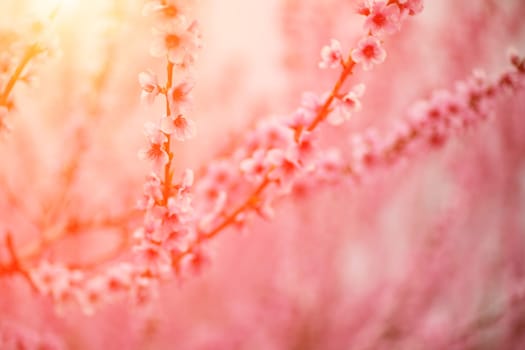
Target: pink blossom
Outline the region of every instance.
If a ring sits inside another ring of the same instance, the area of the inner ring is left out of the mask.
[[[418,14],[423,11],[424,7],[423,0],[398,0],[400,7],[403,12],[406,12],[410,15],[414,15]]]
[[[309,132],[303,132],[300,138],[296,140],[296,144],[287,151],[291,154],[292,159],[294,159],[303,167],[309,166],[315,156],[317,150],[316,139],[313,133]]]
[[[97,307],[104,303],[108,300],[110,296],[108,292],[107,287],[108,286],[106,276],[96,276],[90,279],[83,287],[76,292],[77,299],[83,311],[87,315],[92,315],[95,311]]]
[[[303,108],[316,114],[323,104],[326,99],[325,96],[321,97],[318,95],[312,92],[305,92],[302,96],[301,101],[301,105]]]
[[[342,52],[340,42],[334,39],[331,39],[330,45],[324,46],[321,51],[321,61],[318,66],[322,69],[331,68],[336,68],[341,66],[342,60]]]
[[[165,214],[168,220],[176,220],[177,223],[182,223],[186,222],[191,215],[192,211],[191,198],[187,196],[175,196],[177,197],[171,196],[168,200],[166,207],[167,210]]]
[[[59,306],[62,306],[73,301],[75,293],[84,277],[82,273],[78,271],[73,271],[60,264],[50,263],[47,261],[42,261],[36,268],[31,270],[30,273],[31,278],[34,284],[42,294],[52,297]]]
[[[43,261],[38,265],[36,269],[31,270],[31,277],[33,282],[39,290],[44,294],[53,294],[57,288],[67,288],[68,284],[68,279],[67,270],[61,266],[49,263],[48,261]]]
[[[179,190],[179,193],[182,193],[193,186],[195,180],[195,176],[193,170],[191,169],[185,169],[182,176],[181,183]]]
[[[212,225],[220,218],[220,214],[224,211],[227,201],[228,197],[227,193],[223,190],[222,190],[209,186],[205,192],[205,196],[208,197],[210,206],[205,210],[203,215],[199,216],[198,228],[202,231],[208,231],[212,229]]]
[[[167,95],[170,108],[172,114],[179,114],[186,111],[188,107],[191,102],[190,92],[193,88],[193,84],[186,81],[184,81],[174,86],[169,90]]]
[[[121,263],[116,265],[115,265],[108,269],[104,276],[104,282],[105,284],[103,288],[105,290],[109,293],[114,294],[125,292],[131,287],[133,276],[134,269],[131,263]]]
[[[287,125],[295,131],[297,132],[302,130],[306,128],[313,120],[314,114],[304,108],[298,108],[291,116],[291,117],[288,121]]]
[[[165,25],[173,22],[178,20],[180,21],[185,19],[185,15],[188,10],[187,6],[188,2],[187,0],[152,0],[147,2],[144,6],[143,11],[143,15],[147,16],[151,15],[155,16],[158,21],[160,25]]]
[[[177,140],[182,141],[188,140],[194,137],[196,133],[196,129],[195,124],[191,119],[185,117],[185,116],[181,114],[175,117],[171,116],[167,116],[161,119],[161,131],[169,135],[173,135]]]
[[[168,26],[167,26],[161,30],[157,29],[154,30],[154,39],[150,51],[151,55],[155,57],[167,57],[169,61],[175,64],[181,64],[185,62],[187,55],[190,55],[193,50],[199,46],[198,39],[192,26],[187,27],[184,24],[172,23]]]
[[[260,146],[267,149],[274,148],[285,148],[289,146],[293,141],[293,134],[290,129],[283,125],[281,121],[273,120],[269,122],[263,123],[259,129],[259,134],[261,141]]]
[[[370,35],[360,40],[357,48],[352,51],[351,57],[355,63],[362,63],[364,70],[370,70],[374,64],[379,64],[385,61],[386,56],[386,52],[383,48],[381,44],[380,40],[375,37]]]
[[[302,94],[301,101],[301,106],[292,116],[291,120],[289,121],[289,125],[296,128],[296,131],[302,128],[308,127],[313,121],[316,117],[330,94],[329,92],[325,92],[320,96],[312,92],[306,92]]]
[[[253,151],[257,149],[284,148],[288,147],[293,141],[293,131],[288,127],[280,120],[276,118],[271,118],[271,119],[260,122],[256,130],[247,137],[247,148],[249,151]]]
[[[285,192],[291,189],[293,181],[297,175],[300,167],[296,160],[289,154],[282,150],[278,149],[273,149],[268,152],[266,160],[269,165],[273,169],[269,175],[270,179],[277,182]]]
[[[360,134],[352,136],[352,149],[353,157],[355,161],[353,169],[359,173],[363,172],[367,168],[371,168],[379,163],[381,152],[384,149],[382,140],[380,137],[378,132],[374,129],[370,129]]]
[[[157,174],[151,173],[147,178],[143,186],[143,195],[138,201],[137,205],[138,209],[145,210],[152,208],[154,204],[162,198],[161,181]]]
[[[330,124],[335,125],[339,125],[350,118],[353,113],[357,112],[361,109],[361,105],[360,98],[363,96],[365,88],[364,84],[360,84],[355,86],[352,90],[347,93],[342,97],[336,100],[336,104],[335,111],[329,115],[327,120]]]
[[[388,5],[386,1],[375,1],[371,8],[369,13],[365,22],[365,29],[375,35],[379,35],[384,33],[391,34],[399,30],[400,26],[400,12],[399,7],[395,4],[390,4]]]
[[[133,248],[137,262],[141,268],[155,275],[159,274],[164,274],[170,270],[170,258],[160,245],[145,241],[138,245]]]
[[[133,234],[133,238],[138,242],[141,242],[145,240],[162,241],[165,233],[162,226],[165,212],[165,208],[159,206],[154,204],[153,206],[149,207],[145,213],[143,222],[142,226],[136,229]]]
[[[198,181],[196,190],[207,200],[203,204],[204,207],[208,208],[209,204],[215,205],[215,202],[220,195],[224,194],[226,198],[226,193],[231,191],[236,181],[234,168],[230,162],[223,160],[219,160],[211,163],[206,170],[206,174]]]
[[[145,72],[141,72],[139,75],[139,81],[142,89],[141,96],[141,100],[147,102],[148,104],[152,104],[157,96],[160,92],[160,87],[158,84],[158,80],[156,75],[150,71]]]
[[[157,174],[153,173],[151,173],[147,178],[145,183],[143,187],[144,191],[143,191],[145,195],[152,198],[156,200],[161,198],[162,196],[161,185],[161,181]]]
[[[525,58],[521,57],[518,52],[514,47],[510,47],[507,52],[507,55],[510,62],[519,72],[525,72]]]
[[[153,161],[156,170],[161,169],[169,160],[169,156],[164,148],[164,144],[167,140],[166,136],[164,135],[156,124],[150,123],[145,123],[145,133],[149,142],[148,147],[140,150],[139,153],[139,158],[144,160],[147,159]]]
[[[316,176],[320,181],[328,183],[334,183],[338,181],[344,165],[344,161],[340,150],[336,149],[330,149],[322,153],[319,153],[318,158],[316,162],[316,170],[315,172]]]
[[[374,0],[361,0],[357,5],[356,12],[361,15],[368,16],[370,13],[374,3]]]
[[[268,169],[268,165],[266,161],[266,154],[264,150],[258,149],[260,150],[255,151],[252,157],[242,160],[240,164],[240,168],[243,173],[249,178],[256,181],[260,181]]]
[[[196,275],[200,274],[205,267],[210,264],[210,260],[207,254],[206,255],[204,251],[201,247],[200,249],[194,251],[190,254],[185,257],[182,262],[183,268],[188,273],[192,275]]]

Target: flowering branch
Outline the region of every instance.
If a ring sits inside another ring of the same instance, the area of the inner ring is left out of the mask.
[[[34,291],[38,290],[34,284],[29,273],[26,269],[22,267],[21,263],[18,258],[12,238],[11,233],[7,232],[5,235],[5,245],[7,249],[10,256],[10,264],[6,266],[0,266],[0,275],[5,274],[9,275],[13,274],[18,273],[27,281]]]
[[[357,48],[353,50],[346,60],[342,59],[341,45],[335,40],[331,40],[331,45],[323,48],[321,52],[322,62],[318,65],[322,68],[333,68],[342,67],[342,72],[323,103],[316,99],[307,102],[308,108],[302,110],[294,115],[292,120],[284,123],[294,130],[294,142],[280,149],[270,147],[253,151],[253,156],[242,161],[240,166],[246,175],[254,175],[261,180],[254,190],[250,193],[244,201],[228,214],[221,214],[221,210],[215,210],[222,218],[213,228],[206,230],[200,229],[196,239],[186,250],[172,254],[173,265],[177,265],[183,257],[192,254],[199,249],[202,243],[216,236],[222,231],[233,224],[238,224],[247,211],[254,209],[264,211],[261,197],[265,190],[273,184],[282,187],[288,180],[284,176],[295,176],[305,164],[307,160],[300,156],[311,147],[308,137],[336,108],[347,119],[350,114],[360,108],[359,98],[364,90],[362,86],[357,86],[345,95],[340,93],[347,79],[352,73],[356,65],[361,63],[365,69],[370,69],[373,64],[381,63],[386,56],[377,37],[385,33],[394,33],[392,29],[382,30],[393,26],[398,29],[403,18],[408,14],[413,15],[422,11],[422,1],[391,1],[387,4],[382,1],[378,1],[373,4],[369,2],[363,3],[363,8],[367,8],[368,12],[364,13],[367,17],[365,28],[370,28],[370,33],[360,41]],[[334,124],[340,124],[339,117],[333,117],[330,121]],[[224,199],[218,199],[219,207],[225,206]],[[280,136],[286,139],[286,131],[273,131],[277,133],[282,132]],[[382,20],[369,20],[383,15]],[[205,218],[209,221],[214,219]]]
[[[25,51],[20,61],[8,79],[6,84],[0,92],[0,129],[6,128],[6,124],[5,119],[9,108],[11,95],[14,88],[17,83],[22,80],[24,71],[31,61],[48,50],[43,43],[38,40],[36,42],[30,45]],[[57,6],[48,17],[49,23],[51,23],[55,18],[59,10],[59,6]],[[41,36],[45,29],[42,24],[37,24],[37,29],[35,35]]]

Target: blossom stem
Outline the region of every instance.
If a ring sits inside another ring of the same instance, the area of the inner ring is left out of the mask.
[[[28,283],[35,293],[37,289],[30,275],[22,266],[19,260],[15,249],[14,244],[11,233],[7,232],[5,239],[5,243],[11,259],[10,266],[9,264],[5,272],[8,274],[16,273],[20,273],[22,276]]]
[[[164,177],[163,198],[162,200],[164,205],[166,205],[168,200],[172,179],[171,167],[173,158],[173,154],[171,151],[171,135],[165,134],[167,140],[164,144],[165,151],[168,155],[168,161],[164,168]],[[168,95],[171,88],[173,84],[173,74],[174,64],[168,60],[167,69],[167,80],[166,87],[164,93],[166,100],[166,115],[169,117],[172,113],[169,101]]]
[[[19,80],[25,68],[34,57],[40,52],[40,48],[38,44],[32,44],[26,51],[22,59],[19,63],[15,70],[8,81],[4,89],[4,90],[0,96],[0,106],[4,106],[8,104],[9,97],[16,84]]]
[[[210,239],[234,222],[236,217],[245,210],[250,208],[259,196],[271,182],[268,176],[273,169],[270,169],[265,175],[264,179],[256,189],[251,194],[248,199],[230,214],[226,216],[226,218],[212,230],[200,237],[207,237],[204,239],[199,237],[199,241]],[[351,74],[355,64],[350,57],[349,57],[339,78],[333,88],[330,95],[316,115],[316,117],[308,127],[307,130],[312,132],[326,117],[330,110],[330,106],[344,83]]]
[[[338,95],[341,88],[346,80],[352,73],[355,63],[350,56],[347,61],[343,65],[344,68],[339,78],[333,88],[329,96],[317,114],[316,117],[307,128],[307,131],[312,131],[326,118],[330,111],[330,107],[333,101]]]
[[[211,239],[216,236],[222,231],[231,225],[235,223],[239,215],[245,211],[256,206],[260,196],[264,191],[272,182],[268,175],[275,169],[271,168],[266,173],[262,181],[248,197],[245,201],[229,214],[215,227],[206,233],[200,234],[194,243],[183,252],[173,256],[172,266],[177,266],[177,265],[183,257],[191,253],[203,242]],[[313,131],[326,117],[330,111],[330,105],[338,94],[345,81],[352,73],[355,63],[350,56],[347,61],[343,66],[344,68],[340,76],[332,89],[330,95],[318,112],[315,119],[312,122],[307,128],[308,131]]]

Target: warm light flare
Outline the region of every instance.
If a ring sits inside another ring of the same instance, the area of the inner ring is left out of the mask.
[[[35,11],[40,14],[45,15],[49,15],[53,17],[63,12],[67,13],[71,13],[78,7],[80,0],[34,0],[33,2]]]

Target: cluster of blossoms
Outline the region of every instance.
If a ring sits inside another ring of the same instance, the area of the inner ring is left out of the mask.
[[[386,52],[382,45],[382,39],[385,35],[389,35],[393,34],[399,30],[404,19],[409,15],[415,15],[419,13],[423,10],[423,0],[364,0],[359,4],[357,12],[366,17],[364,27],[368,34],[358,42],[357,46],[351,53],[352,61],[347,63],[342,59],[343,55],[340,42],[332,38],[330,45],[324,47],[321,52],[322,61],[318,64],[322,68],[336,68],[350,64],[361,64],[365,70],[370,70],[375,65],[382,63],[386,58]]]
[[[360,183],[371,178],[375,170],[396,166],[408,156],[429,148],[437,148],[443,146],[450,137],[473,127],[489,118],[499,98],[525,88],[525,59],[514,53],[510,53],[510,67],[492,79],[480,70],[476,70],[469,78],[457,82],[452,90],[436,90],[429,99],[418,101],[410,108],[406,119],[398,121],[388,134],[383,134],[373,129],[351,136],[351,159],[345,159],[339,149],[333,149],[326,153],[326,157],[316,156],[317,164],[307,173],[309,181],[299,181],[301,188],[311,186],[315,183],[312,179],[316,178],[319,183],[337,183],[348,178],[354,183]]]
[[[197,22],[189,20],[189,8],[186,1],[148,1],[144,7],[144,15],[153,17],[155,38],[150,51],[153,56],[166,58],[167,82],[162,86],[153,71],[145,71],[138,76],[142,92],[142,99],[152,104],[158,96],[165,96],[166,112],[162,118],[145,124],[147,146],[139,152],[139,158],[151,161],[153,170],[146,180],[143,193],[137,205],[144,214],[143,225],[135,231],[131,254],[126,256],[125,260],[112,263],[101,272],[77,270],[58,263],[43,262],[29,272],[36,290],[49,296],[59,305],[78,304],[87,313],[92,313],[98,304],[126,295],[139,304],[147,302],[155,292],[158,280],[172,276],[181,265],[198,266],[201,259],[198,251],[182,259],[177,257],[196,237],[195,231],[191,229],[194,216],[190,191],[193,183],[193,171],[186,170],[178,183],[174,180],[173,158],[173,142],[187,140],[195,135],[195,124],[189,117],[192,84],[190,74],[200,43]]]
[[[512,66],[491,81],[482,71],[475,71],[472,76],[465,80],[457,82],[455,88],[451,90],[436,90],[429,99],[417,102],[411,108],[407,119],[398,123],[389,134],[378,138],[378,133],[371,131],[353,137],[353,153],[354,157],[346,169],[351,171],[354,176],[359,176],[364,172],[368,172],[373,168],[387,165],[390,166],[400,161],[408,154],[415,152],[419,149],[440,147],[453,135],[468,129],[490,117],[498,98],[525,87],[525,68],[522,58],[513,59]]]
[[[384,34],[390,34],[399,29],[403,20],[409,15],[414,15],[422,11],[422,1],[367,1],[362,4],[359,13],[367,15],[365,29],[368,33],[348,58],[344,57],[340,43],[336,40],[331,40],[330,45],[322,48],[320,68],[340,68],[341,72],[339,78],[331,90],[319,96],[313,93],[305,93],[299,108],[289,116],[261,122],[247,137],[230,158],[218,160],[209,165],[195,187],[195,197],[197,217],[202,218],[198,224],[199,231],[204,232],[202,241],[213,237],[228,226],[242,227],[249,213],[254,213],[266,218],[272,215],[272,203],[275,198],[289,193],[296,182],[307,174],[314,172],[321,174],[328,180],[340,176],[342,158],[338,152],[319,149],[315,130],[320,123],[325,121],[332,125],[340,125],[354,113],[361,109],[360,99],[364,93],[365,88],[363,84],[358,84],[344,92],[343,87],[346,79],[351,75],[356,64],[361,63],[366,70],[373,63],[378,64],[384,60],[384,51],[380,45],[380,37]],[[366,46],[367,42],[373,42],[375,46]]]
[[[209,203],[201,208],[203,213],[209,213],[204,221],[208,227],[212,214],[217,220],[227,214],[219,209],[238,203],[254,181],[260,181],[274,165],[272,158],[276,148],[285,147],[284,154],[299,155],[295,157],[288,157],[289,162],[278,169],[279,178],[266,193],[264,197],[258,192],[256,200],[249,203],[254,212],[266,218],[272,213],[271,199],[289,192],[291,183],[295,192],[300,192],[306,189],[349,181],[353,184],[364,182],[373,178],[373,174],[384,168],[391,168],[412,154],[419,153],[425,149],[441,147],[452,136],[475,126],[488,118],[498,99],[509,93],[513,93],[525,87],[525,58],[511,54],[511,67],[492,80],[480,71],[476,71],[466,80],[457,82],[453,90],[436,90],[429,99],[416,102],[409,110],[407,118],[398,122],[386,135],[371,129],[351,137],[351,159],[346,158],[339,148],[323,149],[316,144],[315,133],[303,134],[297,143],[294,138],[298,125],[297,121],[314,114],[321,104],[314,94],[305,94],[302,105],[293,115],[287,129],[277,120],[261,122],[242,147],[229,159],[222,159],[211,164],[203,177],[196,186],[195,194],[198,204]],[[246,211],[236,218],[237,224],[246,218]],[[338,116],[339,111],[335,109],[326,122]],[[237,165],[241,170],[238,174],[233,170]],[[270,171],[267,182],[273,178]],[[357,91],[363,89],[358,85]]]
[[[316,127],[323,122],[338,126],[360,109],[365,85],[357,84],[345,91],[343,86],[357,64],[362,64],[364,70],[383,61],[385,56],[381,43],[382,36],[397,31],[406,17],[422,11],[422,1],[364,1],[358,11],[366,17],[365,26],[367,34],[346,59],[343,55],[340,44],[334,40],[321,50],[321,68],[341,68],[340,76],[331,90],[321,95],[310,93],[304,94],[300,107],[289,116],[262,121],[244,140],[230,156],[210,163],[194,184],[194,173],[187,169],[176,182],[173,167],[173,141],[186,141],[195,135],[195,124],[187,115],[190,111],[192,83],[189,75],[200,40],[196,22],[188,19],[189,9],[185,1],[148,1],[144,11],[155,20],[155,39],[151,49],[151,55],[166,57],[167,82],[163,85],[151,70],[139,75],[143,101],[152,103],[160,96],[165,96],[166,115],[144,126],[148,145],[138,153],[141,158],[151,161],[153,170],[146,180],[138,205],[144,214],[143,224],[135,232],[130,262],[115,262],[100,273],[75,270],[59,264],[44,262],[30,271],[32,283],[42,293],[50,296],[59,304],[77,303],[89,314],[100,303],[128,294],[139,304],[150,299],[159,280],[200,268],[205,261],[204,244],[229,227],[243,228],[249,216],[255,214],[266,218],[271,217],[273,200],[288,193],[306,178],[332,183],[347,173],[358,179],[378,165],[389,165],[397,161],[418,145],[439,146],[452,134],[486,118],[493,101],[505,91],[522,88],[525,69],[525,60],[517,55],[511,57],[513,69],[503,73],[496,81],[490,81],[480,74],[458,84],[454,92],[438,91],[429,100],[417,104],[406,121],[402,122],[388,137],[379,138],[372,131],[356,136],[353,144],[354,158],[346,162],[338,150],[322,150],[318,144]]]
[[[152,72],[144,72],[139,75],[143,99],[152,102],[159,93],[165,96],[166,104],[166,113],[158,122],[146,124],[146,133],[149,144],[147,148],[139,152],[139,157],[153,161],[153,169],[144,186],[143,197],[138,201],[139,208],[145,212],[143,226],[137,230],[134,236],[136,241],[133,248],[136,257],[144,268],[143,275],[152,278],[161,278],[177,272],[180,266],[178,255],[197,239],[197,233],[192,229],[195,218],[192,202],[191,189],[193,182],[193,171],[187,169],[179,182],[175,184],[172,163],[174,155],[172,149],[173,141],[185,141],[195,136],[195,123],[187,116],[191,106],[191,91],[193,87],[190,75],[191,67],[195,60],[197,50],[200,46],[200,37],[197,22],[189,19],[189,9],[187,1],[150,1],[145,5],[144,14],[154,18],[156,25],[154,29],[155,38],[150,51],[153,56],[166,58],[167,64],[167,81],[165,86],[159,86],[157,77]],[[197,251],[188,258],[189,262],[199,260]],[[175,82],[174,76],[180,77],[180,81]]]
[[[57,350],[65,348],[61,341],[57,337],[50,334],[41,334],[16,324],[4,320],[0,322],[0,348],[5,349],[48,349]]]
[[[153,294],[150,278],[143,268],[137,268],[133,263],[121,262],[111,265],[101,273],[90,275],[85,271],[69,268],[61,264],[43,261],[37,268],[31,271],[31,277],[35,287],[40,293],[51,298],[59,310],[64,309],[70,306],[77,305],[87,314],[92,314],[97,306],[129,296],[136,304],[143,304],[148,302]]]
[[[143,195],[137,204],[144,213],[143,225],[135,231],[131,257],[136,263],[116,262],[103,273],[93,274],[68,268],[57,264],[43,263],[31,271],[32,280],[37,289],[61,304],[73,302],[81,305],[86,312],[91,312],[98,303],[115,297],[125,292],[138,302],[148,300],[159,280],[199,269],[206,260],[204,243],[229,227],[243,228],[249,215],[256,214],[266,218],[271,217],[273,200],[290,192],[297,181],[314,170],[328,179],[338,173],[339,155],[335,152],[324,152],[318,148],[315,130],[319,124],[325,121],[338,126],[361,108],[360,99],[364,92],[364,85],[358,84],[344,92],[344,84],[359,61],[366,69],[369,59],[381,63],[376,58],[366,56],[365,60],[356,59],[360,51],[368,56],[369,50],[360,43],[346,60],[340,51],[340,45],[333,40],[329,49],[322,48],[323,67],[341,67],[340,77],[331,90],[319,96],[312,93],[304,94],[300,107],[290,116],[263,121],[244,140],[231,157],[212,162],[193,185],[193,171],[187,169],[178,182],[174,182],[173,155],[172,147],[174,140],[183,141],[194,136],[195,125],[188,116],[192,83],[188,76],[199,44],[199,35],[196,22],[188,19],[189,9],[184,1],[148,1],[143,12],[155,19],[155,39],[151,48],[151,55],[165,57],[167,68],[167,82],[162,86],[153,71],[142,72],[139,76],[143,100],[152,104],[159,95],[165,96],[166,113],[160,120],[146,124],[145,129],[148,145],[138,153],[141,158],[151,161],[153,169],[144,185]],[[377,1],[365,4],[370,8],[369,17],[392,12],[387,22],[396,20],[395,26],[399,27],[405,15],[417,13],[417,2],[392,2],[387,4]],[[377,19],[374,29],[365,40],[377,40],[381,33],[391,33],[390,24],[381,25]],[[368,20],[365,29],[370,32]]]

